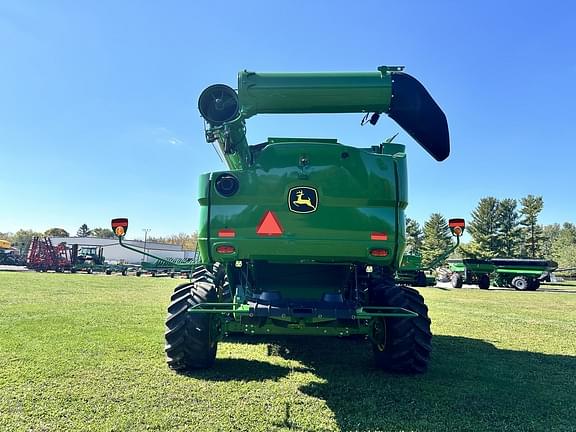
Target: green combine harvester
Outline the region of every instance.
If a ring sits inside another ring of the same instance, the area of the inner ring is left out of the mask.
[[[210,367],[215,361],[218,342],[230,334],[314,336],[334,336],[364,335],[370,341],[377,366],[390,371],[409,373],[425,372],[430,358],[431,342],[430,320],[424,300],[417,290],[396,285],[394,278],[405,249],[405,209],[407,205],[407,172],[405,146],[387,141],[367,148],[359,148],[330,139],[273,137],[254,145],[247,144],[246,120],[258,114],[364,113],[364,123],[376,124],[381,114],[387,114],[438,161],[447,159],[450,149],[447,122],[444,114],[422,85],[399,67],[380,67],[377,71],[357,73],[259,73],[244,71],[239,73],[237,91],[226,85],[216,84],[205,89],[199,97],[199,110],[206,123],[206,140],[217,144],[229,169],[201,175],[199,185],[200,222],[198,243],[202,264],[195,269],[189,282],[176,286],[168,309],[165,338],[168,365],[177,372]],[[121,240],[128,227],[128,219],[115,219],[111,226]],[[462,235],[464,220],[453,220],[451,226],[455,235]]]

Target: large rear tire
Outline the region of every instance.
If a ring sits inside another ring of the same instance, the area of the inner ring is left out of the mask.
[[[426,275],[423,271],[419,271],[417,274],[416,279],[416,286],[421,287],[426,287],[427,285],[427,280]]]
[[[180,371],[208,368],[213,365],[216,356],[218,335],[217,318],[211,314],[193,315],[188,312],[190,308],[201,303],[217,301],[217,292],[213,274],[207,267],[201,267],[195,273],[191,282],[179,285],[175,290],[172,296],[172,301],[169,305],[165,336],[166,342],[165,348],[168,366],[173,370]]]
[[[479,277],[478,281],[478,285],[480,289],[489,289],[490,285],[490,279],[488,275],[486,274],[481,274]]]
[[[371,304],[379,306],[387,306],[400,307],[418,313],[418,317],[408,318],[392,318],[380,319],[375,322],[373,348],[375,362],[377,367],[391,372],[412,374],[419,373],[424,373],[427,369],[430,358],[432,334],[430,328],[431,321],[428,316],[428,310],[423,298],[417,290],[410,288],[396,285],[387,281],[371,287]]]
[[[534,291],[538,289],[540,286],[540,280],[536,278],[531,278],[529,281],[529,288],[527,288],[531,291]]]

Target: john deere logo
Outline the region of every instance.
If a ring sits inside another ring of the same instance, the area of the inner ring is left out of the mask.
[[[300,187],[291,188],[288,195],[288,204],[290,211],[297,213],[311,213],[317,210],[318,203],[318,193],[316,189],[309,187],[300,186]]]

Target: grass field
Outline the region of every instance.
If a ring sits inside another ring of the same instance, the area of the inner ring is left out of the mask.
[[[167,300],[176,282],[171,279],[26,273],[0,273],[0,431],[146,430],[237,431],[576,431],[576,286],[545,286],[537,292],[468,289],[456,290],[429,288],[420,289],[429,304],[435,336],[433,358],[428,374],[420,376],[401,376],[386,374],[372,368],[370,351],[365,342],[328,339],[280,339],[272,342],[247,338],[220,344],[215,368],[188,376],[174,374],[165,367],[163,349],[163,325]]]

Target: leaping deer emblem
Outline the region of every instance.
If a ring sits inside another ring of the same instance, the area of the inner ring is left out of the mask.
[[[298,190],[295,194],[296,194],[297,198],[296,200],[292,201],[294,205],[298,206],[305,205],[309,207],[314,210],[316,210],[316,208],[312,203],[310,198],[308,197],[304,197],[304,193],[302,190]]]

